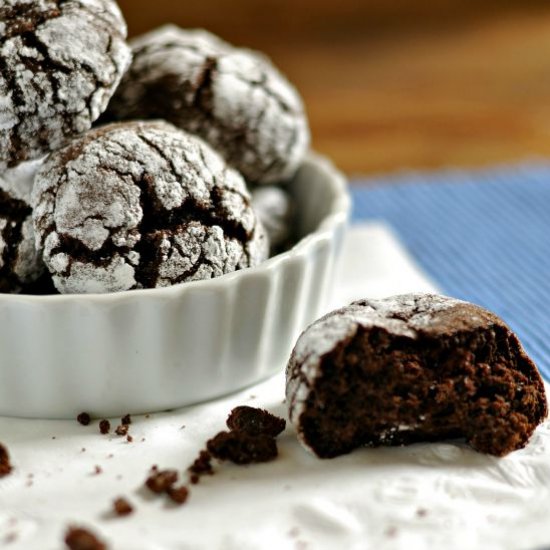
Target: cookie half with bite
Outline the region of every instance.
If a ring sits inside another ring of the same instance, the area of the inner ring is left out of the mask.
[[[476,305],[435,294],[407,294],[380,300],[362,300],[327,315],[310,326],[299,338],[287,368],[287,398],[290,419],[304,445],[321,458],[335,457],[362,446],[402,445],[416,442],[463,438],[477,451],[500,457],[525,446],[536,427],[547,416],[547,404],[543,382],[535,365],[525,352],[516,336],[498,316]]]

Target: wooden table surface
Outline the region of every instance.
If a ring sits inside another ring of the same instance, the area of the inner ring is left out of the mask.
[[[304,97],[310,117],[315,147],[333,158],[340,167],[350,174],[387,172],[403,168],[433,168],[445,166],[479,166],[541,156],[550,156],[550,7],[541,6],[534,10],[508,11],[456,19],[448,18],[439,23],[432,20],[393,28],[355,30],[314,37],[294,34],[290,37],[251,35],[248,46],[264,49],[299,88]]]

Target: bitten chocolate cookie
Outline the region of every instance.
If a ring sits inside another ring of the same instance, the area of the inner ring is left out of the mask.
[[[252,182],[265,183],[283,180],[291,177],[301,162],[309,145],[309,129],[302,102],[296,90],[262,54],[248,50],[235,48],[207,32],[200,30],[183,30],[173,26],[166,26],[135,39],[132,43],[133,61],[110,105],[108,116],[115,120],[162,118],[181,128],[201,136],[223,155],[226,160]]]
[[[116,2],[109,0],[11,0],[0,3],[0,172],[23,161],[37,158],[64,145],[71,137],[87,131],[104,110],[130,61],[130,51],[125,42],[126,26]]]
[[[268,244],[263,228],[250,206],[250,197],[241,176],[224,162],[219,155],[200,139],[163,122],[133,122],[110,125],[91,131],[65,148],[51,154],[36,177],[33,201],[37,243],[57,289],[63,293],[100,293],[167,286],[182,282],[212,278],[238,269],[255,265],[266,259]]]
[[[24,287],[38,280],[44,271],[44,265],[35,247],[35,239],[32,220],[31,195],[34,177],[41,163],[40,161],[31,161],[22,164],[16,168],[6,171],[0,178],[0,293],[16,293],[22,291]]]
[[[464,438],[477,451],[500,456],[525,446],[536,427],[548,414],[543,382],[534,364],[526,354],[517,338],[500,318],[478,306],[442,296],[427,294],[409,294],[378,300],[362,300],[329,314],[313,324],[300,336],[287,368],[287,395],[290,417],[302,442],[320,457],[328,458],[349,452],[358,446],[398,445],[451,438]]]

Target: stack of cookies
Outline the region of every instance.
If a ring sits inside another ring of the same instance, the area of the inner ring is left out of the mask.
[[[155,288],[217,276],[257,264],[292,244],[294,208],[286,187],[303,160],[309,146],[309,130],[303,104],[296,90],[261,53],[235,48],[205,31],[164,27],[126,43],[126,25],[115,0],[7,0],[0,9],[0,292],[104,293],[143,288]]]

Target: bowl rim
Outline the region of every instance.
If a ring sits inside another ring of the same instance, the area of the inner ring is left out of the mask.
[[[107,303],[111,305],[137,299],[169,299],[185,290],[206,291],[214,291],[221,286],[225,286],[248,277],[254,276],[277,269],[280,264],[303,254],[318,242],[330,236],[336,226],[346,222],[351,208],[351,198],[347,189],[347,181],[345,177],[328,158],[311,150],[306,156],[302,164],[312,164],[319,168],[326,173],[335,196],[330,205],[329,211],[319,223],[316,229],[301,239],[290,249],[274,256],[254,267],[246,268],[210,279],[187,282],[161,288],[136,289],[123,292],[37,295],[27,294],[0,294],[0,303],[17,302],[24,304],[68,304]]]

